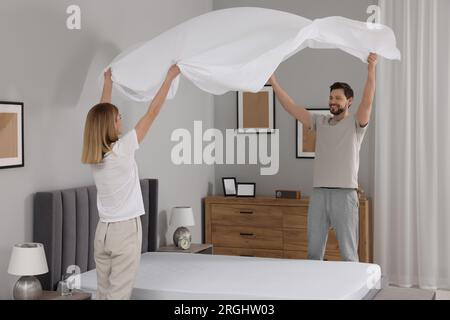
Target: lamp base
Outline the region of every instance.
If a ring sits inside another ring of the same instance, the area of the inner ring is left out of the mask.
[[[173,235],[173,237],[174,245],[178,247],[178,242],[181,237],[187,237],[191,242],[192,237],[190,232],[188,228],[184,227],[178,227],[175,231]]]
[[[13,290],[13,296],[15,300],[35,300],[42,296],[42,287],[40,281],[36,277],[32,276],[22,276],[16,283]]]

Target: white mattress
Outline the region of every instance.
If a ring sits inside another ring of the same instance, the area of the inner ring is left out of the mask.
[[[151,252],[142,255],[140,267],[131,299],[268,299],[363,299],[381,278],[381,271],[379,265],[353,262],[337,262],[228,256],[217,255]],[[92,270],[81,275],[81,289],[95,294],[96,288],[96,271]]]

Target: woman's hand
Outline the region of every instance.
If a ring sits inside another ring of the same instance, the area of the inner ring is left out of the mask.
[[[112,89],[113,86],[112,81],[112,73],[110,68],[104,72],[104,84],[101,98],[100,102],[103,103],[111,103]]]
[[[172,65],[169,69],[165,80],[150,104],[147,112],[139,121],[135,127],[136,132],[139,144],[141,143],[145,137],[151,126],[154,121],[159,113],[165,101],[173,81],[180,73],[180,68],[176,65]]]
[[[180,71],[179,67],[175,64],[171,66],[168,71],[167,76],[170,80],[174,80],[180,73]]]
[[[108,68],[104,73],[104,77],[105,81],[112,81],[112,75],[111,68]]]

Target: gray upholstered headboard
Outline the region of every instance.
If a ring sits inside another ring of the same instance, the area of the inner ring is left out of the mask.
[[[36,193],[34,199],[34,209],[33,242],[44,243],[49,272],[39,277],[44,290],[55,290],[57,283],[61,280],[61,276],[65,273],[68,266],[75,265],[79,266],[82,273],[95,268],[93,245],[95,232],[98,221],[98,213],[96,201],[96,186],[91,186],[72,189]],[[155,251],[157,247],[158,179],[141,179],[141,186],[146,214],[141,216],[142,226],[142,252]]]

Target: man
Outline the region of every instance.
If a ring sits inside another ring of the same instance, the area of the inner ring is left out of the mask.
[[[297,105],[281,87],[273,74],[269,81],[275,93],[285,110],[302,123],[305,128],[316,132],[316,143],[314,168],[313,191],[311,196],[308,214],[308,259],[323,260],[328,231],[331,226],[336,232],[342,259],[346,261],[358,261],[358,239],[359,203],[357,193],[358,183],[359,155],[360,147],[368,125],[371,113],[375,90],[375,81],[377,54],[371,53],[368,58],[368,76],[362,99],[356,114],[348,113],[353,101],[353,90],[348,84],[337,82],[330,87],[329,106],[331,115],[313,115],[304,107]]]

